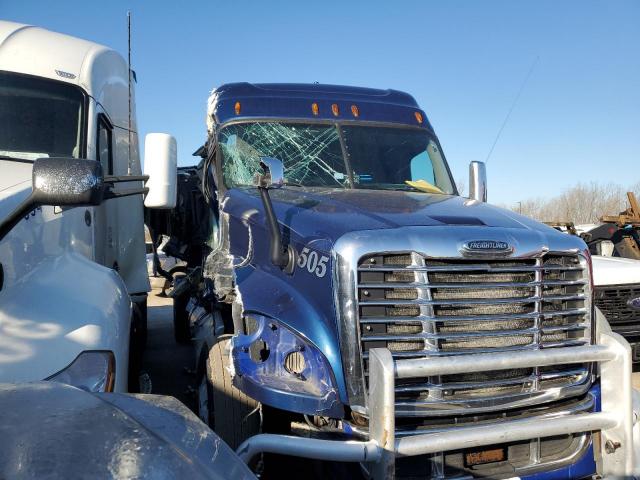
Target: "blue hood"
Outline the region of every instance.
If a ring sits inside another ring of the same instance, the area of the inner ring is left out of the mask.
[[[328,251],[336,240],[347,232],[396,228],[407,226],[478,226],[543,230],[548,234],[562,234],[549,227],[517,214],[488,204],[472,201],[464,197],[399,191],[324,189],[287,187],[270,192],[276,214],[285,231],[285,237],[289,234],[292,240],[307,243],[314,241],[316,248]],[[224,203],[224,211],[237,218],[245,218],[258,228],[264,228],[265,222],[261,201],[256,188],[228,190]]]
[[[257,189],[248,187],[228,190],[221,202],[221,210],[228,215],[229,249],[235,261],[235,281],[244,311],[256,313],[274,319],[314,345],[325,355],[334,374],[340,401],[346,405],[348,401],[341,354],[339,318],[336,309],[334,276],[327,273],[335,271],[333,248],[349,233],[366,243],[393,231],[429,242],[429,231],[431,226],[434,238],[447,233],[453,236],[463,233],[483,239],[482,231],[489,230],[487,238],[512,241],[516,245],[522,244],[537,251],[552,245],[558,249],[582,248],[581,241],[518,214],[483,203],[456,196],[399,191],[329,189],[286,187],[270,192],[275,212],[280,223],[284,243],[293,246],[299,255],[305,250],[316,251],[318,263],[323,255],[329,262],[323,274],[314,267],[310,270],[298,265],[290,276],[273,265],[269,257],[269,239],[262,202]],[[291,404],[269,403],[268,397],[261,397],[262,401],[278,408],[293,409]],[[450,240],[451,253],[458,255],[458,241]]]

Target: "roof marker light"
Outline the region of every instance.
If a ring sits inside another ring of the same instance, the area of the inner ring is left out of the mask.
[[[421,112],[416,111],[414,114],[416,121],[420,124],[424,123],[423,122],[423,116]]]
[[[331,107],[332,112],[334,116],[338,116],[339,114],[339,108],[337,104],[332,104]]]
[[[351,105],[351,111],[354,117],[359,117],[359,110],[357,106],[355,105]]]
[[[313,115],[315,116],[319,115],[319,107],[317,103],[312,103],[311,107]]]
[[[238,100],[235,104],[234,108],[235,112],[236,115],[240,114],[241,110],[241,104]]]

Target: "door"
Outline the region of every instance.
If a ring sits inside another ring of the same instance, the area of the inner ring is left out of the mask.
[[[95,261],[105,266],[118,270],[117,217],[116,205],[114,200],[110,200],[104,202],[99,206],[94,209],[95,235]],[[114,170],[113,163],[113,127],[107,116],[103,113],[99,113],[97,118],[96,147],[96,159],[101,163],[104,176],[113,175]]]

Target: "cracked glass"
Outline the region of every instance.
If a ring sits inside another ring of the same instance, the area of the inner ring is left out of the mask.
[[[252,122],[229,125],[221,130],[218,139],[223,158],[222,168],[225,185],[233,187],[254,185],[254,177],[260,170],[260,157],[273,157],[283,162],[286,185],[308,187],[373,189],[378,190],[402,190],[441,194],[454,194],[455,190],[447,167],[436,140],[431,134],[423,129],[366,125],[288,123],[284,122]]]
[[[229,187],[248,185],[253,185],[255,174],[260,171],[259,162],[261,157],[273,157],[282,161],[285,169],[285,184],[307,186],[341,188],[347,183],[348,176],[341,149],[339,133],[335,125],[296,124],[260,122],[256,123],[239,124],[228,126],[221,131],[219,141],[223,156],[223,173],[225,184]]]

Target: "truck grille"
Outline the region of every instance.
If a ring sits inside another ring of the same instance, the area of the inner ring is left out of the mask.
[[[368,350],[372,348],[387,347],[395,358],[411,358],[582,345],[590,342],[591,299],[586,265],[578,255],[547,254],[537,259],[500,260],[432,259],[413,252],[369,255],[360,260],[358,268],[358,299],[360,338],[365,378],[367,373]],[[585,392],[590,382],[588,365],[560,366],[433,377],[396,382],[396,411],[398,416],[417,416],[427,414],[450,414],[452,409],[460,408],[466,412],[479,411],[501,404],[523,405],[516,402],[551,390],[581,386],[578,393]]]
[[[594,296],[595,305],[600,309],[612,326],[618,324],[634,324],[640,328],[640,310],[630,307],[627,302],[632,299],[636,298],[640,298],[640,285],[613,285],[595,287]]]

